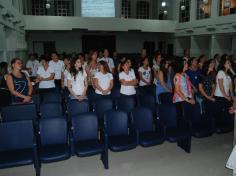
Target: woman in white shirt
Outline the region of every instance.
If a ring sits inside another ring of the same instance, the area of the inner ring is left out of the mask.
[[[139,86],[147,86],[151,85],[151,81],[152,77],[151,72],[151,68],[149,66],[149,61],[147,57],[145,57],[141,62],[141,64],[138,70],[140,79]]]
[[[219,70],[216,77],[216,87],[214,95],[215,95],[216,99],[216,100],[221,106],[222,110],[227,111],[229,111],[228,110],[232,103],[233,89],[232,81],[230,76],[229,73],[229,72],[231,68],[231,63],[229,59],[227,58],[225,58],[221,60],[219,66]]]
[[[87,79],[87,75],[85,71],[82,66],[82,61],[80,58],[76,58],[72,63],[71,65],[70,72],[68,75],[67,79],[67,83],[68,89],[70,93],[71,99],[76,99],[79,101],[83,101],[84,99],[88,99],[86,98],[87,86],[88,88]]]
[[[36,83],[39,83],[39,91],[42,98],[42,94],[46,92],[53,91],[55,90],[55,84],[54,79],[55,73],[53,68],[49,66],[49,59],[45,58],[42,58],[41,61],[42,66],[39,67],[37,71],[37,74]]]
[[[135,86],[136,86],[138,82],[137,80],[134,72],[130,70],[130,66],[129,61],[128,63],[126,59],[121,65],[122,70],[123,71],[119,73],[119,79],[121,83],[121,87],[120,91],[121,95],[128,96],[132,96],[136,95],[136,93]]]
[[[95,88],[96,97],[98,98],[105,97],[109,97],[111,93],[111,89],[113,88],[113,77],[111,73],[109,71],[109,67],[106,61],[100,61],[99,64],[99,72],[96,73],[94,78]]]

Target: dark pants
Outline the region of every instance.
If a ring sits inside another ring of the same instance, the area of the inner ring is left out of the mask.
[[[61,90],[62,89],[61,84],[61,79],[57,80],[53,80],[55,81],[55,85],[58,90]]]
[[[39,89],[40,102],[43,102],[43,95],[46,93],[51,93],[56,91],[56,88],[45,88],[43,89]]]

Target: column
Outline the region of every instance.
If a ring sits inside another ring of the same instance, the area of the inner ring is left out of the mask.
[[[190,20],[191,22],[196,20],[196,16],[197,2],[196,0],[191,0],[190,3],[191,3],[190,6]]]
[[[214,18],[219,16],[219,0],[212,0],[211,11],[211,18]]]

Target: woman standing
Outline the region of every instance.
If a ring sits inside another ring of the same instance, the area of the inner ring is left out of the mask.
[[[65,56],[63,60],[64,62],[64,67],[65,67],[61,74],[62,80],[61,78],[61,83],[62,89],[66,92],[68,91],[67,84],[67,78],[70,71],[70,59],[67,55],[66,58]]]
[[[107,62],[105,61],[100,61],[99,64],[99,72],[96,73],[94,78],[95,88],[96,97],[103,97],[107,96],[109,97],[111,93],[111,89],[113,88],[113,77],[111,73],[109,72],[109,68]]]
[[[68,75],[67,79],[67,83],[68,89],[70,93],[71,99],[76,99],[79,101],[84,101],[82,100],[86,99],[86,94],[88,86],[87,81],[87,75],[85,71],[82,66],[82,60],[79,58],[78,58],[74,60],[71,65],[70,72]]]
[[[122,72],[119,73],[119,79],[121,83],[121,87],[120,91],[121,95],[126,96],[132,96],[136,95],[136,93],[135,86],[136,86],[138,82],[135,75],[133,71],[131,71],[129,62],[127,62],[127,60],[125,61],[121,64]]]
[[[156,85],[158,74],[159,69],[160,71],[160,63],[162,59],[162,57],[160,53],[161,52],[157,52],[155,56],[155,57],[154,61],[156,61],[152,63],[154,63],[152,69],[153,69],[154,77],[154,84]]]
[[[21,72],[22,66],[22,62],[20,58],[13,58],[11,62],[12,71],[11,74],[8,74],[7,79],[7,85],[12,96],[12,102],[15,103],[28,103],[32,101],[32,92],[33,88],[31,83],[29,79],[25,74]]]
[[[213,102],[215,102],[214,94],[215,90],[215,83],[213,78],[211,74],[212,70],[213,72],[215,68],[215,61],[213,59],[209,59],[211,60],[206,61],[203,66],[202,69],[202,73],[203,73],[199,78],[199,86],[198,86],[200,94],[202,99],[207,100]]]
[[[230,60],[226,57],[224,58],[222,58],[219,65],[219,69],[216,78],[216,89],[214,94],[216,98],[216,101],[220,103],[224,111],[230,107],[233,94],[233,86],[231,78],[229,74],[230,68],[231,68],[231,64]]]
[[[39,83],[39,89],[40,97],[42,98],[44,93],[51,92],[55,90],[55,84],[54,79],[55,73],[52,67],[49,66],[49,59],[45,58],[42,58],[41,61],[42,66],[39,67],[37,73],[36,83]]]
[[[179,61],[176,65],[175,71],[176,73],[174,79],[174,91],[173,102],[175,103],[184,102],[184,101],[191,104],[195,104],[195,100],[194,100],[192,92],[191,83],[188,76],[185,72],[186,72],[188,68],[188,64],[187,61]]]
[[[169,65],[167,61],[164,58],[162,61],[161,59],[160,66],[160,70],[158,71],[156,84],[156,98],[158,103],[160,103],[159,99],[159,95],[162,93],[168,92],[172,92],[172,91],[171,74],[169,69]]]
[[[6,81],[8,72],[8,66],[7,62],[1,62],[0,65],[0,88],[2,88],[7,89],[7,85]]]
[[[86,72],[88,76],[88,84],[90,90],[93,86],[95,89],[94,82],[94,77],[95,75],[98,71],[97,56],[97,51],[95,50],[91,50],[89,54],[88,61],[88,63],[86,67]]]

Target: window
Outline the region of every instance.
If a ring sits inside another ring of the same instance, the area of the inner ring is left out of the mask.
[[[46,15],[46,5],[45,0],[32,0],[31,4],[32,2],[32,10],[31,14],[34,15]]]
[[[187,22],[190,20],[190,0],[182,0],[180,1],[179,12],[179,21],[180,23]]]
[[[147,1],[137,1],[136,8],[136,15],[137,19],[149,19],[149,2]]]
[[[115,0],[80,0],[81,2],[81,13],[82,17],[115,17]]]
[[[211,6],[212,0],[197,0],[197,19],[202,19],[209,18],[211,14]]]
[[[219,14],[220,16],[224,16],[232,14],[236,14],[236,0],[220,0],[220,9]]]
[[[121,5],[121,16],[125,18],[130,18],[131,16],[131,4],[130,0],[122,0]]]
[[[72,0],[57,0],[53,1],[55,2],[55,15],[58,16],[71,16],[73,15],[73,11],[72,8],[73,10]]]

